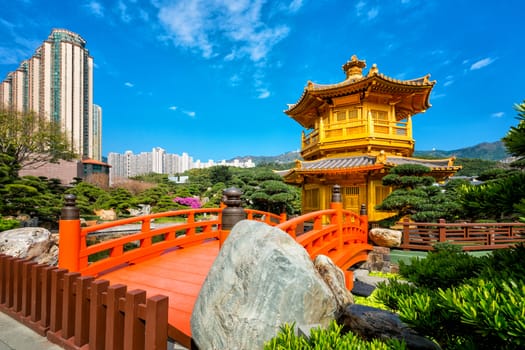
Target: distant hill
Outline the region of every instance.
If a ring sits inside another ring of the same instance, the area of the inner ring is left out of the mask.
[[[241,156],[234,158],[242,161],[246,161],[250,158],[256,165],[266,163],[271,163],[284,164],[293,162],[298,159],[302,159],[299,151],[289,151],[291,152],[284,153],[280,155],[274,156]]]
[[[458,158],[464,158],[488,160],[498,161],[503,160],[509,157],[503,144],[500,140],[495,142],[485,142],[474,146],[448,151],[441,150],[421,151],[415,151],[414,157],[433,158],[445,158],[455,156]],[[256,164],[267,163],[272,163],[285,164],[293,162],[298,159],[302,159],[299,151],[291,151],[275,156],[241,156],[234,158],[243,161],[250,159]]]
[[[505,159],[510,156],[507,152],[504,145],[500,140],[495,142],[485,142],[474,146],[448,151],[439,150],[425,151],[415,151],[414,157],[421,157],[444,158],[454,156],[458,158],[465,158],[500,161]]]

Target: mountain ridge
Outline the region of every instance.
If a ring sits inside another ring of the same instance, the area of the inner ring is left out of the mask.
[[[446,158],[454,156],[457,158],[466,158],[487,160],[500,161],[504,160],[510,156],[507,152],[504,145],[501,141],[497,141],[493,142],[483,142],[473,146],[448,151],[444,150],[429,150],[415,151],[413,157],[434,158]],[[244,156],[239,156],[232,159],[230,161],[237,159],[241,161],[245,161],[251,159],[255,164],[272,163],[284,164],[293,162],[298,159],[302,159],[299,151],[290,151],[274,156],[252,156],[248,155]]]

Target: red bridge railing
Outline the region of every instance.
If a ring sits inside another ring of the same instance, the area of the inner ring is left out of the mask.
[[[171,250],[181,249],[210,240],[224,241],[233,225],[241,219],[257,220],[280,228],[289,234],[305,247],[312,259],[321,254],[327,255],[344,270],[359,261],[365,260],[367,252],[372,247],[367,244],[368,221],[365,211],[360,215],[341,209],[339,186],[334,186],[333,202],[330,209],[308,214],[286,221],[286,215],[277,215],[256,210],[240,208],[239,192],[231,192],[231,197],[226,196],[225,207],[173,211],[119,220],[88,227],[81,227],[74,196],[68,196],[61,216],[59,234],[59,267],[54,267],[0,255],[0,310],[10,315],[55,343],[67,349],[165,349],[168,338],[168,298],[162,295],[146,296],[146,291],[140,290],[127,291],[127,287],[123,285],[110,286],[107,280],[97,279],[104,271],[139,262]],[[130,232],[120,237],[89,245],[91,239],[105,230],[131,224],[136,225]],[[167,226],[157,226],[154,220],[168,217],[181,220]],[[352,279],[351,272],[347,272],[347,286],[351,289]],[[185,345],[187,336],[181,337]]]

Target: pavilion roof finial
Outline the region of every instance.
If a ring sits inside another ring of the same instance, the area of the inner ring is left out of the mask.
[[[364,60],[359,60],[356,55],[353,55],[350,60],[345,63],[342,67],[343,70],[346,74],[346,78],[347,80],[351,79],[355,79],[362,78],[363,74],[362,73],[364,67],[365,69],[366,65],[366,61]]]

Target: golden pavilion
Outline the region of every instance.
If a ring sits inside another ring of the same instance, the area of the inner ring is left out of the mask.
[[[398,80],[381,74],[374,63],[366,75],[362,72],[367,63],[354,56],[342,66],[347,78],[340,83],[324,85],[308,82],[298,102],[289,106],[285,112],[308,131],[302,134],[301,155],[305,161],[296,161],[295,168],[280,172],[285,182],[302,187],[302,213],[329,208],[332,186],[336,184],[341,186],[341,192],[344,208],[358,213],[362,204],[366,205],[370,221],[377,221],[393,215],[395,213],[375,211],[375,208],[393,189],[382,185],[382,179],[392,167],[402,164],[420,164],[431,168],[431,175],[438,181],[442,181],[454,174],[461,167],[453,165],[454,158],[434,160],[412,158],[415,142],[412,135],[412,116],[430,109],[429,96],[436,81],[429,81],[429,75],[413,80]]]

